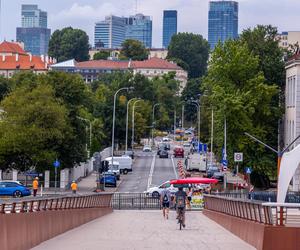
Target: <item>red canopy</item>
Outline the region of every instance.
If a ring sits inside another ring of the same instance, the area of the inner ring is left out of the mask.
[[[190,177],[192,178],[178,179],[172,180],[171,179],[170,184],[215,184],[219,181],[218,180],[209,178],[195,177]]]

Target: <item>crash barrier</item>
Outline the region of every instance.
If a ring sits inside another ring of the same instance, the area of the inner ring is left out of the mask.
[[[183,165],[183,163],[180,159],[177,163],[178,170],[180,178],[185,178],[186,176],[185,171]]]
[[[218,195],[204,195],[205,208],[203,212],[206,216],[220,224],[227,229],[258,249],[276,250],[279,249],[296,249],[299,247],[300,227],[300,204],[285,203],[281,204],[275,203],[266,203],[259,201],[255,201],[247,199],[231,198]]]
[[[113,196],[111,205],[113,209],[122,210],[140,210],[161,209],[160,201],[160,197],[159,196],[155,196],[149,195],[145,193],[115,193]]]
[[[112,194],[108,193],[106,194],[98,194],[79,196],[65,196],[49,198],[43,198],[9,201],[0,203],[0,223],[1,227],[0,242],[0,250],[11,250],[18,249],[22,250],[29,249],[49,239],[92,220],[112,212],[111,203]]]

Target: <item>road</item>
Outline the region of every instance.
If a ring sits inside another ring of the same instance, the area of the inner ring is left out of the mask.
[[[121,183],[118,188],[117,192],[142,192],[146,191],[148,187],[159,185],[168,180],[176,178],[175,169],[173,165],[170,157],[167,159],[161,159],[157,156],[155,151],[150,153],[146,153],[138,151],[135,159],[133,168],[133,172],[126,175],[122,175],[121,179]]]

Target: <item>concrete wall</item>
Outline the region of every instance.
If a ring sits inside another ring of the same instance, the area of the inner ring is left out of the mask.
[[[1,214],[0,217],[1,232],[0,237],[0,250],[27,250],[47,240],[83,224],[112,212],[112,208],[88,208],[86,209],[79,209],[61,210],[30,213],[8,214]]]

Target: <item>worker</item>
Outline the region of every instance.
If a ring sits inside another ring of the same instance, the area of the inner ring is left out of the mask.
[[[74,181],[72,181],[71,187],[73,195],[74,194],[76,194],[77,190],[77,183]]]
[[[33,189],[33,196],[35,197],[37,194],[39,182],[38,181],[38,177],[36,177],[33,181],[32,185]]]

